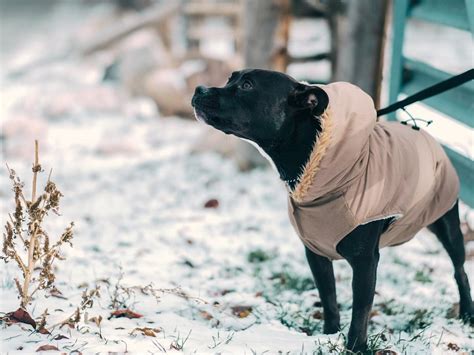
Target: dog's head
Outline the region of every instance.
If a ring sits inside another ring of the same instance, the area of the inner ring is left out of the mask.
[[[328,96],[321,88],[300,83],[289,76],[279,72],[255,69],[247,69],[233,73],[224,87],[220,88],[198,86],[192,99],[192,104],[195,111],[196,118],[226,133],[250,140],[262,146],[271,145],[276,141],[293,130],[299,120],[310,119],[316,119],[324,111],[328,104]]]

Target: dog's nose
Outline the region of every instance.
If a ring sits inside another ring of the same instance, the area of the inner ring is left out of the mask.
[[[198,95],[205,94],[208,90],[209,89],[201,85],[199,86],[197,86],[195,90],[195,95]]]

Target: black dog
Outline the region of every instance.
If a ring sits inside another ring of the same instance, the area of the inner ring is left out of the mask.
[[[294,188],[302,168],[307,161],[312,150],[315,138],[321,129],[320,120],[313,118],[320,116],[328,105],[329,97],[321,88],[300,83],[285,74],[263,70],[243,70],[232,74],[224,88],[213,88],[197,87],[192,102],[197,118],[227,134],[231,134],[255,143],[271,158],[279,173],[281,179],[287,183],[290,189]],[[390,219],[373,221],[359,226],[342,239],[337,246],[337,252],[348,261],[353,271],[353,299],[352,318],[346,347],[354,351],[363,351],[366,347],[368,319],[374,297],[377,267],[379,258],[379,241],[381,234],[389,227]],[[454,275],[460,292],[460,316],[472,322],[474,318],[474,310],[467,276],[464,270],[465,253],[459,218],[457,202],[447,213],[428,227],[435,234],[447,251],[454,265]],[[340,328],[340,318],[336,298],[335,280],[331,261],[306,248],[306,256],[319,292],[324,310],[324,333],[329,334],[337,332]]]

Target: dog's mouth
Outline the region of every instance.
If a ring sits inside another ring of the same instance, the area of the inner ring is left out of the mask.
[[[209,125],[227,134],[235,134],[235,132],[231,129],[232,123],[230,120],[225,119],[218,116],[216,112],[209,112],[208,110],[204,110],[198,106],[194,106],[194,113],[197,120],[204,123]]]
[[[194,95],[192,99],[192,105],[194,109],[194,113],[197,120],[204,123],[208,124],[218,129],[222,130],[221,127],[226,124],[228,124],[231,122],[226,122],[226,120],[220,118],[219,111],[219,107],[218,102],[209,98]]]
[[[204,123],[209,125],[216,129],[221,131],[226,134],[232,134],[236,135],[240,137],[239,129],[230,117],[226,117],[222,113],[219,103],[210,97],[202,96],[198,95],[194,95],[192,99],[192,105],[194,109],[194,113],[197,120]]]

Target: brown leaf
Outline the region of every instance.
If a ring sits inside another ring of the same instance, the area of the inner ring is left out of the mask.
[[[210,320],[213,319],[213,316],[209,313],[206,311],[201,311],[200,314],[202,318],[206,320]]]
[[[219,205],[219,201],[216,199],[211,199],[207,201],[204,205],[205,208],[217,208]]]
[[[377,316],[381,313],[377,310],[371,310],[370,314],[369,315],[369,319],[371,319],[375,316]]]
[[[128,309],[124,309],[122,310],[117,310],[112,312],[110,317],[108,318],[120,318],[125,317],[131,319],[144,317],[140,314],[132,311]]]
[[[136,328],[129,334],[133,334],[138,331],[139,333],[140,331],[143,335],[152,337],[156,337],[156,333],[162,332],[161,331],[161,329],[157,328],[150,328],[146,327],[140,328]]]
[[[315,319],[324,319],[323,313],[319,310],[317,310],[313,313],[312,317]]]
[[[453,343],[448,343],[447,348],[450,350],[456,351],[456,352],[460,350],[460,348],[457,344]]]
[[[56,335],[53,339],[54,340],[55,340],[70,339],[66,336],[61,334]]]
[[[38,333],[47,335],[52,334],[44,327],[43,327],[39,329],[38,332]]]
[[[236,316],[240,318],[244,318],[248,316],[252,311],[252,307],[248,306],[233,306],[235,307],[231,307],[232,313]]]
[[[7,314],[8,318],[12,321],[15,322],[19,322],[31,325],[34,328],[36,328],[36,323],[28,313],[28,312],[21,308],[19,308],[15,311]]]
[[[59,351],[59,350],[56,346],[47,344],[48,345],[43,345],[39,347],[36,351],[36,352],[47,351],[51,351],[51,350],[55,351]]]

